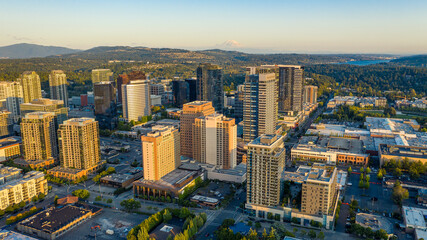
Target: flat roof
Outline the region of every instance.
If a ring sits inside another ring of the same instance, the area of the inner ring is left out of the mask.
[[[417,208],[405,206],[403,206],[403,213],[406,226],[406,227],[419,228],[424,228],[424,230],[427,226],[426,225],[425,217],[427,217],[427,209]]]
[[[73,206],[69,205],[64,207],[58,208],[52,207],[41,212],[19,223],[19,224],[51,234],[65,226],[76,219],[79,218],[88,213],[91,213],[91,211]]]
[[[11,145],[18,144],[22,142],[22,138],[20,137],[12,136],[14,137],[3,138],[5,139],[0,139],[0,148],[6,147]]]
[[[113,182],[122,183],[134,178],[134,176],[133,175],[125,174],[120,174],[115,173],[108,175],[101,178],[100,180],[109,181]]]
[[[381,144],[380,144],[379,147],[379,152],[383,155],[391,155],[405,157],[410,157],[427,159],[427,147],[404,146],[395,145]]]

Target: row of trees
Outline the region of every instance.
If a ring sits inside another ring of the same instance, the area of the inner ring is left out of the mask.
[[[350,233],[357,235],[358,237],[362,237],[366,239],[373,239],[371,238],[382,240],[389,240],[387,232],[383,229],[377,230],[378,231],[374,231],[369,227],[366,228],[358,224],[354,223],[353,223],[350,228]]]
[[[10,216],[10,217],[6,219],[6,224],[10,224],[16,222],[33,214],[37,212],[42,209],[38,209],[37,207],[33,206],[33,207],[29,209],[29,210],[22,213],[20,213],[14,216]]]
[[[128,240],[149,240],[149,232],[163,222],[166,223],[174,217],[182,219],[186,219],[184,222],[183,227],[184,231],[176,235],[175,238],[173,236],[169,236],[168,239],[185,240],[191,239],[204,224],[207,219],[206,213],[202,213],[196,216],[190,212],[186,207],[179,209],[171,209],[167,208],[160,211],[152,215],[146,219],[140,224],[130,230],[127,236]]]
[[[114,167],[110,167],[104,171],[101,172],[93,178],[93,181],[97,183],[99,183],[101,177],[102,178],[104,176],[109,175],[116,172],[116,171]]]
[[[424,164],[420,161],[411,161],[407,158],[402,159],[404,160],[398,160],[392,159],[384,163],[383,167],[389,172],[393,173],[394,175],[398,177],[402,175],[402,171],[404,171],[408,172],[411,177],[412,178],[416,179],[420,178],[420,175],[426,174],[427,170],[427,163]]]

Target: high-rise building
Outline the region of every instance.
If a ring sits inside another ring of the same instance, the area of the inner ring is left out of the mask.
[[[237,127],[233,118],[228,118],[220,114],[215,113],[213,114],[196,118],[193,127],[193,157],[196,161],[217,166],[224,169],[231,169],[236,166],[237,158]]]
[[[165,85],[163,84],[150,84],[150,94],[153,95],[163,95],[165,92]]]
[[[143,72],[139,71],[133,71],[127,74],[121,74],[117,79],[118,102],[122,103],[122,85],[128,84],[131,80],[146,80],[146,76]]]
[[[306,85],[305,87],[304,85],[303,103],[307,103],[316,104],[317,102],[317,97],[318,87],[316,86],[310,85]]]
[[[188,157],[193,158],[193,127],[195,120],[197,117],[209,115],[215,113],[215,110],[212,105],[212,102],[204,101],[196,101],[188,103],[183,105],[183,109],[180,116],[180,127],[181,155]]]
[[[58,156],[57,136],[56,132],[55,121],[55,114],[50,112],[31,112],[22,118],[21,127],[22,142],[23,142],[25,160],[30,161],[49,160]]]
[[[13,121],[17,122],[20,117],[20,106],[23,102],[23,92],[21,84],[18,82],[0,82],[0,98],[1,100],[5,100],[5,106],[8,111],[11,112],[10,116]]]
[[[0,138],[2,138],[11,135],[12,131],[12,126],[10,116],[11,113],[8,111],[4,110],[0,110]]]
[[[117,121],[117,116],[116,95],[114,85],[110,82],[98,82],[93,85],[94,92],[95,114],[96,120],[98,121],[101,128],[114,129],[116,125]]]
[[[54,70],[50,73],[49,77],[50,97],[52,99],[57,100],[61,100],[64,102],[64,106],[68,108],[68,100],[67,85],[67,81],[66,74],[61,70]]]
[[[180,138],[178,130],[171,126],[162,126],[158,125],[153,127],[151,132],[141,136],[144,176],[144,180],[158,180],[175,169],[180,165]]]
[[[304,180],[302,184],[301,208],[301,212],[306,214],[315,215],[330,215],[330,210],[335,211],[336,204],[338,195],[337,188],[337,172],[336,167],[332,166],[326,166],[322,164],[315,164],[309,171],[306,175],[307,176]]]
[[[41,89],[41,84],[39,75],[36,72],[32,71],[27,71],[23,73],[19,79],[19,81],[22,87],[23,91],[24,104],[30,102],[35,99],[42,98]]]
[[[284,136],[280,135],[270,135],[264,134],[252,141],[247,145],[248,149],[247,170],[247,208],[252,208],[251,205],[266,206],[275,206],[279,204],[280,200],[280,193],[281,189],[280,185],[281,173],[283,172],[285,164],[285,151],[283,141]]]
[[[190,78],[192,79],[187,79],[185,80],[188,84],[189,97],[188,102],[192,102],[197,100],[197,79],[195,78]]]
[[[276,74],[268,69],[264,69],[248,68],[245,80],[244,87],[243,119],[243,140],[247,143],[253,140],[263,134],[275,134],[276,130],[278,109],[277,104],[277,87]]]
[[[235,118],[237,123],[241,121],[243,118],[243,112],[244,94],[244,89],[245,85],[243,84],[237,86],[237,91],[235,95],[234,114],[234,118]]]
[[[176,80],[172,81],[172,89],[174,100],[174,105],[178,107],[182,107],[183,105],[184,104],[189,102],[189,93],[190,95],[189,89],[189,85],[186,81],[180,80]]]
[[[64,106],[64,102],[61,100],[55,100],[43,98],[39,98],[41,99],[35,99],[28,103],[24,103],[20,105],[21,115],[22,117],[31,112],[51,112],[55,114],[56,122],[56,126],[58,126],[68,119],[68,108]]]
[[[113,77],[113,72],[109,69],[93,69],[92,72],[92,84],[94,84],[100,82],[114,82]]]
[[[122,85],[122,95],[123,113],[123,117],[128,121],[139,121],[142,117],[151,115],[151,109],[150,86],[150,82],[147,80],[131,80],[128,84]]]
[[[71,168],[84,170],[96,167],[101,162],[100,144],[98,122],[91,118],[74,118],[64,122],[64,123],[59,126],[58,133],[58,143],[60,152],[59,156],[61,167],[66,168]]]
[[[197,100],[202,101],[212,101],[213,106],[217,112],[222,113],[224,106],[224,95],[222,74],[222,70],[219,66],[211,64],[206,63],[204,64],[200,64],[197,70],[197,82],[196,86],[197,96]]]

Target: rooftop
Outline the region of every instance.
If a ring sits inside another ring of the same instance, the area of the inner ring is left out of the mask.
[[[55,116],[55,114],[51,112],[30,112],[32,113],[27,113],[24,118],[25,119],[42,119],[46,117],[53,116]]]
[[[88,213],[91,213],[91,211],[84,209],[79,208],[74,206],[69,205],[64,207],[60,208],[51,207],[19,223],[19,224],[51,234],[65,226],[76,219],[81,217]]]
[[[426,225],[425,218],[427,215],[427,209],[416,208],[405,206],[403,206],[403,212],[404,222],[406,225],[406,227],[417,228],[426,229],[427,227]]]
[[[6,147],[10,146],[11,145],[20,144],[22,142],[22,138],[20,137],[12,136],[14,137],[3,138],[5,139],[0,139],[0,149]]]
[[[121,174],[113,173],[113,174],[102,177],[101,180],[106,181],[121,183],[123,183],[129,180],[134,178],[134,176],[133,175],[125,174]]]
[[[294,172],[284,172],[282,178],[285,180],[293,181],[302,183],[303,182],[310,182],[314,181],[318,182],[318,181],[322,182],[327,183],[331,182],[334,174],[335,174],[336,170],[337,169],[333,166],[328,166],[324,164],[316,163],[314,163],[313,166],[302,166],[304,165],[299,166],[297,170]]]
[[[258,137],[248,144],[248,146],[251,145],[265,146],[269,146],[273,145],[277,142],[281,140],[283,136],[279,135],[267,134],[265,134]]]
[[[82,117],[84,118],[72,118],[63,122],[63,125],[68,125],[83,126],[89,124],[96,121],[92,118],[88,118]]]
[[[394,145],[380,144],[379,148],[379,152],[384,155],[392,155],[404,157],[411,157],[427,159],[427,147],[422,147],[404,146]]]
[[[43,172],[35,171],[31,171],[27,173],[21,178],[15,179],[8,182],[0,186],[0,191],[3,191],[1,190],[12,188],[19,184],[23,184],[34,179],[42,178],[43,176],[43,179],[45,175]]]

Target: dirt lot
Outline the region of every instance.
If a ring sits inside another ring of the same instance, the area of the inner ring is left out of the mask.
[[[61,239],[66,240],[78,240],[95,239],[95,233],[97,240],[101,240],[126,239],[127,232],[133,227],[141,222],[149,216],[144,215],[123,213],[124,212],[108,209],[103,209],[100,214],[86,221],[60,237]],[[113,235],[106,234],[106,229],[110,229],[114,231]],[[97,227],[95,231],[90,228],[95,226],[100,226],[100,231]]]

